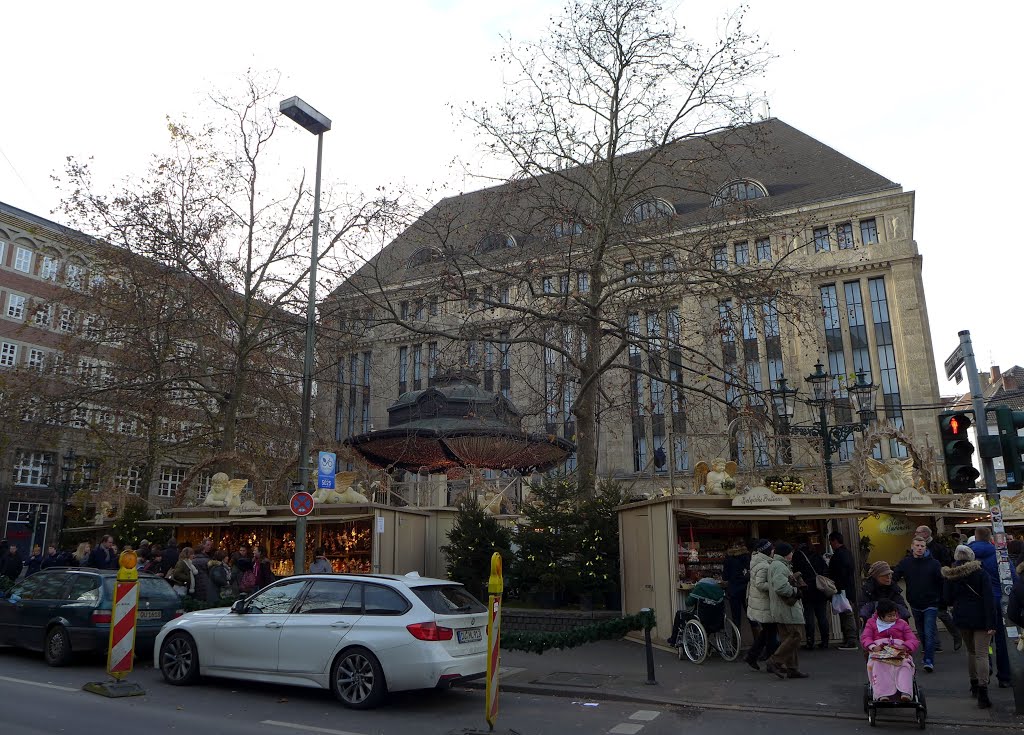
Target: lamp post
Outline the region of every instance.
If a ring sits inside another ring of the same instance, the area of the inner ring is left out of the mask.
[[[827,373],[820,359],[815,366],[815,371],[805,378],[811,389],[811,395],[806,402],[818,409],[817,425],[790,427],[789,423],[794,415],[797,389],[788,387],[786,378],[780,376],[776,388],[769,390],[786,435],[819,437],[822,441],[822,457],[826,474],[827,493],[834,494],[832,456],[853,432],[866,430],[875,416],[875,385],[867,380],[865,371],[858,371],[856,383],[848,389],[860,421],[855,423],[828,425],[828,407],[836,402],[833,393],[833,377]],[[784,460],[788,463],[792,462],[791,448],[787,437],[784,446]]]
[[[73,476],[76,469],[78,456],[73,446],[62,458],[61,470],[62,474],[62,483],[60,489],[60,518],[57,541],[58,550],[63,550],[63,536],[66,524],[66,508],[73,488],[78,488],[86,486],[91,483],[93,470],[96,469],[96,464],[91,461],[87,461],[82,465],[83,475],[81,483],[73,483]]]
[[[299,459],[299,482],[303,490],[308,489],[309,471],[311,400],[314,360],[316,294],[316,279],[318,252],[323,134],[331,129],[331,120],[298,97],[292,97],[280,102],[280,112],[317,137],[317,155],[309,282],[305,334],[305,344],[301,407]],[[297,574],[305,571],[305,554],[306,518],[300,515],[296,520],[294,569]]]

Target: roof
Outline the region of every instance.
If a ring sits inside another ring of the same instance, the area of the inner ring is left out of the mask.
[[[996,405],[1006,405],[1016,411],[1024,411],[1024,367],[1015,365],[1004,371],[1000,372],[998,367],[993,367],[990,373],[980,373],[983,379],[982,386],[982,394],[986,407]],[[957,398],[955,396],[949,403],[948,408],[965,409],[971,409],[972,394],[968,392]],[[989,375],[996,376],[994,380]]]
[[[724,222],[728,208],[710,206],[715,193],[724,185],[738,179],[751,179],[764,185],[770,196],[745,202],[763,213],[883,191],[901,190],[901,186],[775,117],[764,121],[700,137],[682,139],[658,152],[642,151],[620,156],[617,164],[623,181],[630,171],[640,172],[623,193],[625,205],[658,196],[672,204],[677,212],[671,226],[683,228],[711,220]],[[523,250],[550,242],[552,217],[565,217],[565,212],[577,212],[591,169],[579,167],[442,199],[346,282],[357,282],[363,276],[401,281],[410,257],[425,247],[469,248],[487,234],[501,231],[512,235]],[[431,271],[429,262],[422,265],[424,276]],[[335,294],[347,289],[344,283]]]

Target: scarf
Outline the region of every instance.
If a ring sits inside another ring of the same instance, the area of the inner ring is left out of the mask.
[[[878,619],[876,622],[877,629],[879,633],[884,632],[895,626],[898,621],[888,622]]]
[[[198,570],[194,565],[191,559],[185,559],[184,562],[189,571],[189,576],[188,593],[195,593],[195,581]]]

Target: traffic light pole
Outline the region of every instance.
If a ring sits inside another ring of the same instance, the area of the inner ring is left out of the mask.
[[[1000,490],[996,481],[993,459],[980,452],[993,532],[993,540],[997,551],[999,580],[1003,593],[1001,597],[1001,613],[1004,620],[1013,585],[1001,507]],[[990,436],[984,399],[969,330],[962,330],[959,334],[976,419],[975,424],[979,445],[984,444],[983,437]],[[1015,709],[1017,714],[1024,714],[1024,671],[1020,660],[1022,656],[1015,651],[1008,651],[1013,671]],[[997,631],[996,635],[1006,635],[1001,631]],[[1009,641],[1004,644],[1009,648]]]

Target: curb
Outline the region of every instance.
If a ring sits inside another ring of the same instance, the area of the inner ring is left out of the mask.
[[[668,706],[698,711],[720,711],[749,713],[752,708],[741,705],[708,703],[622,692],[530,684],[500,683],[500,689],[507,692],[557,697],[584,698],[599,701],[613,701],[655,706]],[[866,721],[864,713],[857,713],[783,707],[773,707],[757,706],[758,714]],[[1004,721],[993,721],[983,722],[928,717],[928,725],[976,728],[982,726],[990,729],[1009,730],[1020,732],[1023,726],[1020,722]],[[464,688],[484,690],[486,685],[478,680],[463,683]]]

